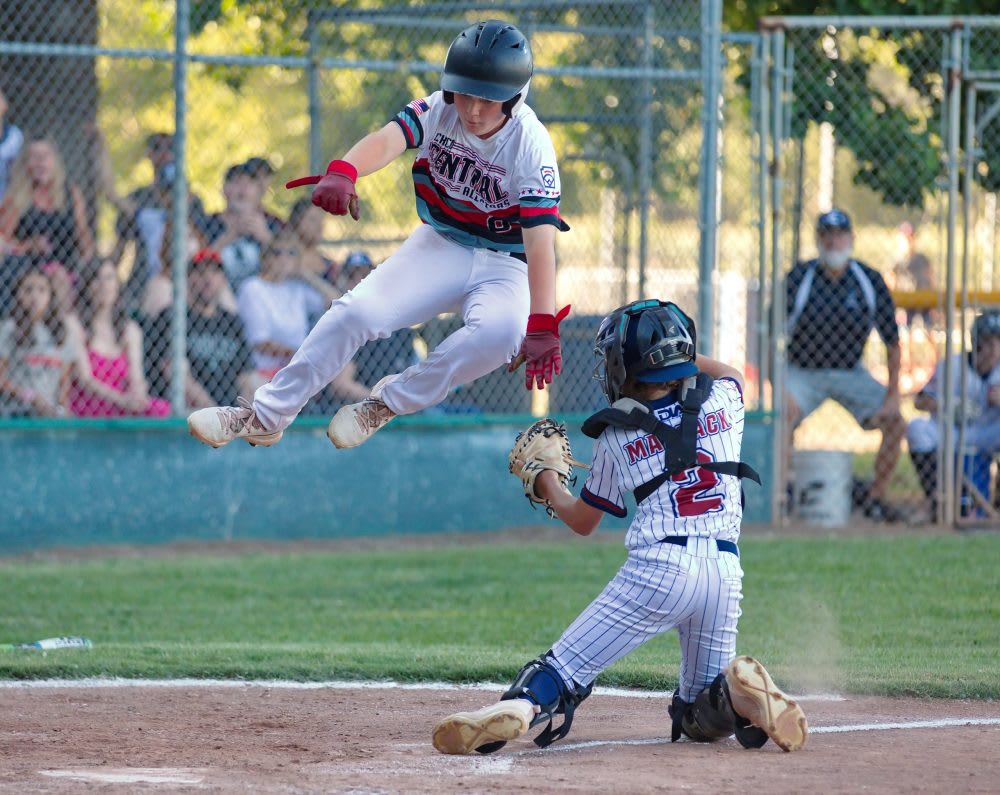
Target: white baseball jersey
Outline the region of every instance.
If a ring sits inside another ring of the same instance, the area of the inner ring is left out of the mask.
[[[402,129],[409,148],[420,149],[412,168],[418,215],[421,220],[449,239],[466,246],[491,249],[523,255],[524,248],[521,229],[548,223],[568,229],[559,216],[560,183],[555,154],[548,132],[531,109],[522,103],[513,110],[512,116],[500,130],[485,140],[466,131],[453,104],[446,103],[440,90],[427,98],[413,100],[393,119]]]
[[[630,548],[657,543],[667,536],[697,536],[737,542],[742,516],[741,486],[738,478],[694,467],[675,476],[638,506],[626,538],[626,546]],[[658,438],[643,431],[608,426],[594,444],[592,469],[580,497],[591,505],[619,517],[626,516],[624,494],[664,473],[664,452]],[[698,461],[706,462],[740,461],[744,419],[744,405],[739,385],[731,379],[723,378],[715,381],[698,417],[697,446]],[[682,407],[674,396],[653,403],[653,411],[660,420],[671,427],[679,427]]]
[[[739,478],[694,467],[672,478],[640,504],[626,536],[628,560],[600,595],[583,611],[552,647],[551,659],[566,681],[588,686],[601,671],[657,635],[676,627],[682,651],[678,695],[691,702],[734,658],[743,573],[738,555],[731,549],[719,549],[718,541],[735,542],[739,536],[742,510]],[[645,432],[608,426],[595,442],[593,467],[580,496],[587,503],[619,517],[626,513],[623,495],[664,472],[664,455],[659,440]],[[730,378],[717,379],[698,416],[698,458],[702,461],[740,461],[745,406],[739,385]],[[680,425],[680,404],[671,397],[651,404],[660,420],[673,427]]]
[[[554,151],[548,133],[530,108],[520,104],[501,128],[485,140],[466,132],[453,105],[445,103],[441,91],[409,103],[394,119],[404,133],[408,147],[419,150],[412,169],[420,225],[398,249],[347,295],[333,302],[286,367],[255,393],[254,408],[265,426],[275,431],[287,427],[306,403],[342,370],[363,344],[447,312],[460,312],[465,325],[442,342],[432,353],[384,386],[381,398],[395,414],[412,414],[440,402],[454,387],[471,382],[509,361],[519,351],[531,306],[522,229],[550,223],[561,230],[569,229],[559,216],[560,181]]]

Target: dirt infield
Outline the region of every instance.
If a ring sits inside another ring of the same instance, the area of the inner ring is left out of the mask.
[[[493,691],[444,689],[291,689],[250,685],[189,687],[169,686],[2,688],[0,696],[0,793],[140,792],[285,793],[599,792],[636,793],[672,791],[788,793],[815,792],[995,792],[1000,778],[1000,703],[867,698],[802,700],[813,731],[805,750],[787,755],[771,744],[758,751],[744,751],[732,740],[712,745],[669,744],[664,697],[595,694],[578,713],[571,737],[543,751],[523,740],[492,756],[449,757],[436,754],[428,739],[436,718],[493,701]],[[906,726],[880,730],[872,724],[909,723],[934,720],[936,727]],[[949,725],[947,719],[993,721],[987,725]]]

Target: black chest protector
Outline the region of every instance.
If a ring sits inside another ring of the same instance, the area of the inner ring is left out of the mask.
[[[616,401],[611,407],[600,410],[585,421],[582,427],[583,434],[595,439],[609,426],[633,430],[641,430],[656,437],[661,442],[664,452],[664,473],[637,487],[634,492],[637,503],[646,499],[668,480],[687,469],[698,466],[710,471],[752,480],[761,485],[760,475],[747,463],[730,461],[701,463],[697,461],[697,424],[701,408],[711,392],[714,378],[699,372],[693,386],[689,387],[680,402],[682,413],[679,428],[673,428],[659,420],[649,407],[637,401],[627,398]]]

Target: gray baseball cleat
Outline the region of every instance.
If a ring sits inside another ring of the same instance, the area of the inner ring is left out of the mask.
[[[396,373],[383,378],[372,388],[371,395],[358,403],[346,405],[339,409],[328,425],[327,435],[336,448],[343,449],[359,446],[396,416],[381,399],[382,388],[390,381],[396,378]]]
[[[459,712],[445,718],[435,726],[432,736],[432,742],[435,749],[444,754],[467,754],[481,747],[495,743],[503,743],[517,739],[528,731],[538,708],[524,699],[516,698],[503,701],[473,712]]]
[[[778,689],[764,667],[754,658],[747,656],[739,656],[724,670],[730,701],[733,711],[764,731],[784,751],[800,750],[806,743],[808,732],[807,719],[798,703]]]
[[[218,448],[234,440],[243,438],[252,446],[270,446],[282,439],[283,431],[272,432],[264,428],[249,401],[241,397],[237,401],[238,406],[205,408],[194,412],[188,417],[189,432],[200,441],[214,448]]]

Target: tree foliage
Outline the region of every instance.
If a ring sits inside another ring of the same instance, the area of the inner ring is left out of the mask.
[[[857,165],[853,180],[877,192],[888,204],[921,207],[940,174],[943,145],[940,134],[944,104],[943,48],[948,32],[939,30],[865,27],[852,30],[829,30],[789,31],[788,40],[795,49],[794,98],[791,136],[801,139],[811,123],[829,122],[834,128],[838,144],[854,153]],[[904,16],[955,14],[996,14],[996,0],[873,0],[810,2],[806,0],[741,0],[725,4],[727,25],[737,29],[752,29],[764,15],[881,15]],[[1000,145],[997,141],[998,126],[992,125],[983,137],[983,159],[974,176],[987,190],[1000,189]],[[995,63],[1000,61],[1000,36],[976,42],[987,51],[980,56]],[[990,101],[983,97],[981,109]]]

